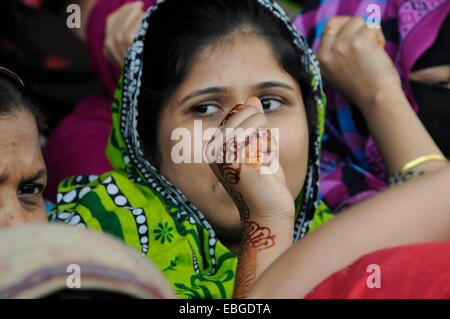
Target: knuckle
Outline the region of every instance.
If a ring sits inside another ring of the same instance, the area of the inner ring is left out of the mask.
[[[125,37],[124,36],[126,43],[124,43],[128,46],[129,45],[132,43],[135,37],[135,34],[132,32],[128,32],[130,33],[127,33]]]
[[[120,45],[121,44],[125,42],[126,40],[126,36],[124,34],[118,33],[120,34],[116,34],[115,41],[116,43]]]
[[[331,64],[332,59],[331,55],[327,53],[322,51],[321,53],[319,50],[317,57],[320,64],[324,66],[329,66],[327,65]]]
[[[365,38],[363,37],[357,36],[359,37],[355,37],[350,43],[350,46],[353,52],[354,51],[360,51],[365,48],[366,44]]]
[[[105,39],[104,44],[104,48],[103,46],[104,51],[108,51],[112,46],[112,42],[110,38],[106,38],[108,39]]]
[[[363,26],[361,25],[365,25],[365,23],[366,23],[364,19],[358,16],[359,17],[353,17],[352,19],[354,23]]]
[[[337,18],[333,17],[335,18],[331,18],[325,23],[324,30],[331,29],[335,29],[339,27],[339,24],[337,20],[334,20]]]
[[[344,55],[346,55],[347,51],[347,45],[342,41],[338,41],[333,45],[332,49],[333,53],[341,56]]]

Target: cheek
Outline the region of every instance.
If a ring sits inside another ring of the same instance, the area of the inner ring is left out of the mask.
[[[298,196],[304,183],[306,173],[308,158],[308,145],[309,147],[308,133],[305,122],[300,121],[290,121],[280,128],[280,162],[283,168],[286,179],[287,185],[294,198]]]
[[[197,203],[198,206],[203,206],[197,202],[205,198],[207,193],[211,191],[213,185],[216,179],[207,163],[185,163],[187,162],[180,163],[183,159],[184,149],[191,153],[189,162],[193,162],[194,158],[194,126],[190,123],[179,123],[179,126],[167,125],[167,122],[162,121],[159,137],[159,144],[161,155],[160,171],[166,178],[183,192],[193,203]],[[171,140],[172,132],[180,127],[184,132],[183,137],[175,140]],[[207,142],[201,144],[201,140],[196,142],[201,146],[205,146]],[[174,156],[177,158],[172,158]]]
[[[30,222],[46,223],[47,221],[47,217],[48,215],[45,208],[45,204],[43,200],[42,199],[42,204],[37,208],[31,212],[27,212],[27,215]]]

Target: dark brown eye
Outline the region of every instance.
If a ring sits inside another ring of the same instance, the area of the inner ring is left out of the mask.
[[[268,111],[266,112],[274,111],[278,109],[283,105],[283,101],[278,100],[280,99],[270,98],[261,98],[262,105],[265,112]]]
[[[201,116],[210,116],[214,114],[219,113],[221,112],[221,108],[219,106],[212,104],[202,104],[204,105],[199,105],[194,107],[193,110],[196,113]]]
[[[43,190],[43,185],[37,184],[29,184],[25,185],[21,185],[18,190],[17,193],[18,196],[35,195],[41,193]]]
[[[436,81],[434,84],[440,87],[450,88],[450,80],[439,80],[441,81]]]

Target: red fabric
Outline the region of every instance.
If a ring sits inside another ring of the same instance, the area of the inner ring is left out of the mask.
[[[448,242],[421,244],[400,247],[382,250],[372,253],[361,258],[351,265],[337,272],[318,285],[311,293],[307,295],[305,299],[442,299],[450,298],[450,241]],[[375,270],[367,268],[371,265],[379,265],[380,288],[369,288],[368,284],[374,284]]]

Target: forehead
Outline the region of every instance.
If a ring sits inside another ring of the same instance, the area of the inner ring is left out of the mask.
[[[192,84],[195,82],[204,82],[209,85],[213,84],[230,86],[277,80],[288,82],[292,84],[296,84],[296,82],[278,63],[271,45],[262,38],[249,32],[236,32],[219,43],[208,46],[204,49],[200,53],[194,62],[186,79],[185,83]]]
[[[0,116],[0,173],[8,173],[4,171],[14,168],[16,170],[31,170],[38,166],[43,166],[43,161],[39,141],[39,136],[36,123],[33,116],[24,112],[19,112],[12,115],[4,116]]]

